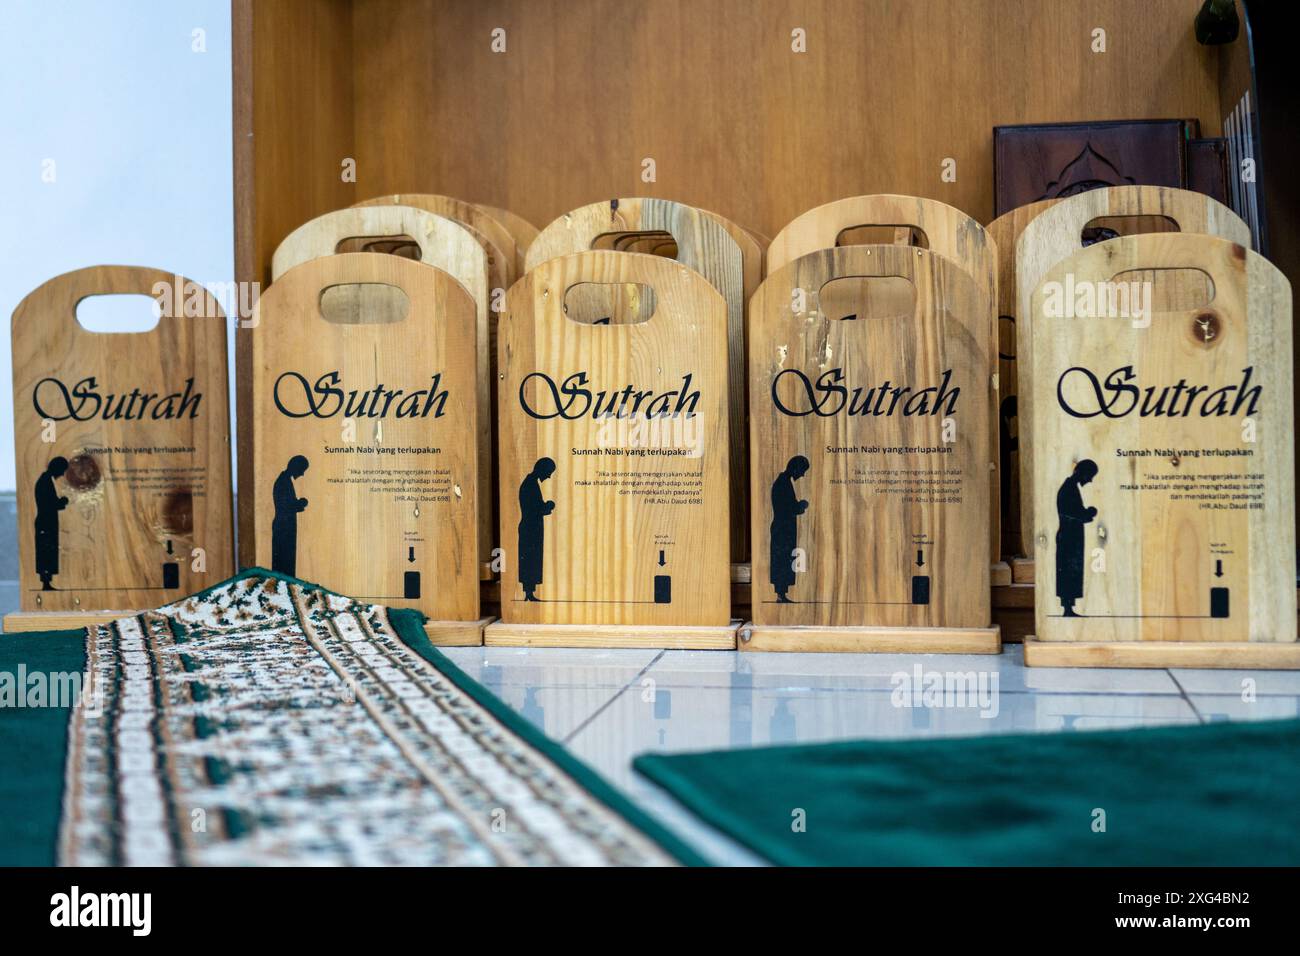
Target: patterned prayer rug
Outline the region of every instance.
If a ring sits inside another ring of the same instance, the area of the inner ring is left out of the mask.
[[[255,569],[178,603],[81,632],[90,705],[69,707],[56,860],[65,865],[244,865],[289,864],[435,865],[650,865],[704,862],[563,749],[475,682],[426,641],[419,613],[358,602],[270,572]],[[22,642],[29,671],[34,641]],[[2,668],[13,669],[14,655],[0,657]],[[23,772],[35,773],[29,754]]]

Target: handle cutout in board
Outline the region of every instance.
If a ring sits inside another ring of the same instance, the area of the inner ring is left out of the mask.
[[[835,248],[862,245],[903,245],[930,249],[929,239],[924,231],[915,225],[905,224],[887,224],[864,223],[846,227],[838,232],[834,244]]]
[[[136,334],[152,331],[158,326],[163,314],[163,305],[159,299],[146,293],[104,293],[88,295],[76,302],[75,315],[78,324],[86,331],[99,334]]]
[[[657,298],[653,288],[641,282],[608,283],[585,281],[573,284],[565,290],[563,305],[566,317],[573,322],[586,325],[633,325],[648,322],[655,313],[657,306]]]
[[[405,321],[410,311],[410,301],[404,290],[391,284],[378,282],[334,283],[322,289],[319,296],[319,310],[322,318],[331,323],[343,325],[373,325],[390,324]]]
[[[396,255],[400,257],[422,262],[423,248],[414,237],[404,234],[396,235],[354,236],[343,237],[335,246],[335,253],[366,252]]]
[[[916,313],[916,290],[913,282],[905,276],[841,276],[827,280],[818,291],[819,310],[824,317],[834,321],[850,321],[869,319],[878,321],[910,319]]]
[[[667,230],[633,230],[631,231],[613,231],[600,234],[593,239],[590,248],[594,250],[608,250],[645,253],[677,261],[679,248],[676,238]]]
[[[1096,217],[1085,224],[1080,233],[1080,245],[1083,247],[1123,236],[1156,233],[1182,232],[1180,226],[1172,217],[1152,214],[1129,216],[1102,216]]]

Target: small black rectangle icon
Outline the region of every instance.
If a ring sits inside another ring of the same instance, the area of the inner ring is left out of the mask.
[[[420,572],[416,571],[407,571],[404,575],[404,599],[419,599],[421,595]]]
[[[168,590],[180,588],[179,569],[179,564],[176,562],[167,562],[162,565],[163,573],[163,588]]]
[[[1212,587],[1210,595],[1210,617],[1215,618],[1226,618],[1230,617],[1229,608],[1229,589],[1225,587]]]
[[[671,577],[668,575],[656,575],[654,579],[654,602],[658,604],[671,604]]]
[[[911,603],[917,605],[928,605],[930,602],[930,576],[926,575],[916,575],[912,577],[912,598]]]

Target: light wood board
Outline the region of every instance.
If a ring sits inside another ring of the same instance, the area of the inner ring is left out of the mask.
[[[884,194],[856,196],[833,201],[805,212],[786,225],[771,242],[766,257],[768,272],[775,272],[794,259],[815,250],[835,247],[842,234],[866,226],[895,228],[894,244],[910,245],[918,231],[925,237],[924,247],[957,263],[979,284],[991,307],[988,322],[992,342],[997,342],[997,250],[992,240],[978,221],[944,202],[912,196]],[[999,443],[997,384],[997,359],[995,350],[990,353],[988,374],[994,390],[993,411],[989,424],[987,465],[990,469],[989,498],[989,563],[1001,561]]]
[[[1027,667],[1176,668],[1300,670],[1300,644],[1154,641],[1126,642],[1044,642],[1027,635],[1023,642],[1024,662]]]
[[[480,617],[477,527],[477,343],[474,300],[460,284],[441,270],[392,255],[352,252],[310,260],[287,271],[259,300],[253,339],[253,391],[258,417],[254,446],[255,472],[262,485],[255,514],[256,562],[360,599],[397,607],[416,607],[435,620],[475,621]],[[322,315],[322,298],[328,289],[355,284],[393,286],[406,297],[410,309],[399,323],[387,311],[369,315],[365,324],[331,322]],[[298,455],[308,459],[306,472],[294,466]]]
[[[1081,250],[1050,269],[1024,309],[1033,338],[1034,530],[1036,557],[1036,637],[1043,642],[1294,642],[1296,634],[1291,295],[1285,277],[1261,256],[1227,240],[1205,235],[1163,233],[1117,238]],[[1056,294],[1072,279],[1076,289],[1130,275],[1142,282],[1164,271],[1173,287],[1166,300],[1174,305],[1142,319],[1111,315],[1070,316]],[[1205,275],[1213,281],[1214,297],[1208,305],[1178,309],[1180,298],[1202,294]]]
[[[516,243],[515,277],[521,276],[526,270],[526,251],[539,233],[538,228],[520,216],[506,209],[480,204],[476,204],[486,213],[506,228]]]
[[[506,624],[620,625],[725,626],[730,622],[728,539],[728,425],[726,303],[713,286],[696,271],[666,258],[596,250],[547,260],[534,267],[510,291],[500,330],[501,532],[507,553],[501,579],[501,617]],[[565,291],[577,283],[641,283],[653,289],[657,311],[643,323],[581,324],[564,314]],[[656,398],[616,403],[625,418],[595,417],[610,410],[610,396],[652,392]],[[534,477],[543,458],[554,462],[554,473],[544,480]],[[653,448],[689,451],[688,455],[637,454]],[[521,578],[533,581],[535,601],[526,601]]]
[[[331,212],[305,223],[289,235],[276,250],[272,265],[273,282],[290,268],[307,260],[338,253],[341,246],[356,245],[361,252],[395,238],[410,238],[418,249],[418,260],[444,271],[466,288],[475,302],[478,343],[490,343],[488,254],[469,229],[455,221],[415,207],[378,205],[347,208]],[[489,347],[478,348],[478,408],[479,556],[481,577],[489,577],[496,530],[494,465],[495,441],[491,425],[493,388]],[[360,316],[385,307],[389,299],[365,300],[363,291],[355,302],[338,306]]]
[[[1026,316],[1027,303],[1047,272],[1082,247],[1082,231],[1093,220],[1107,218],[1166,217],[1183,233],[1218,235],[1249,248],[1250,236],[1247,225],[1227,207],[1200,193],[1164,187],[1130,186],[1095,189],[1057,202],[1025,224],[1016,243],[1016,316]],[[1017,410],[1021,422],[1030,422],[1034,395],[1031,326],[1022,320],[1016,324],[1017,346]],[[1019,432],[1020,496],[1022,504],[1033,500],[1033,430],[1022,427]],[[1021,506],[1021,546],[1026,557],[1035,556],[1032,509]]]
[[[551,647],[655,648],[693,650],[736,650],[739,622],[719,626],[680,626],[664,627],[641,625],[571,625],[523,624],[500,621],[487,626],[484,633],[485,646]]]
[[[77,611],[158,606],[221,581],[234,571],[225,318],[218,303],[201,285],[160,269],[99,265],[51,278],[24,298],[12,315],[12,348],[20,606],[25,611]],[[135,333],[92,333],[75,318],[79,301],[96,294],[139,294],[154,297],[162,314],[153,330]]]
[[[527,259],[529,270],[557,256],[594,248],[602,238],[643,233],[668,233],[677,245],[677,261],[701,274],[720,292],[726,304],[725,330],[728,346],[728,374],[732,493],[730,530],[731,560],[739,564],[750,559],[748,531],[745,370],[745,341],[746,267],[743,251],[720,216],[681,203],[658,199],[624,198],[586,205],[569,211],[548,224],[530,247]]]
[[[768,276],[751,304],[752,533],[754,544],[752,613],[755,625],[986,628],[990,622],[989,562],[985,560],[988,525],[987,427],[992,396],[987,371],[991,342],[988,297],[961,266],[928,250],[902,246],[855,246],[808,253]],[[910,283],[913,301],[909,313],[882,314],[871,309],[872,280]],[[857,305],[843,301],[831,312],[832,280],[868,276],[864,300]],[[805,291],[805,311],[793,312],[796,289]],[[800,455],[809,465],[797,478]],[[783,585],[790,603],[777,603]]]
[[[1023,555],[1019,456],[1020,434],[1027,429],[1027,419],[1019,416],[1017,361],[1015,256],[1017,239],[1025,227],[1033,218],[1057,201],[1050,199],[1021,206],[992,221],[986,228],[998,254],[998,329],[997,334],[999,401],[997,412],[1000,432],[998,469],[1000,501],[999,506],[1002,556],[1007,559]]]
[[[999,654],[1002,647],[998,627],[973,628],[804,627],[744,625],[740,630],[738,649],[745,651],[798,652],[881,653],[906,654],[910,653]]]

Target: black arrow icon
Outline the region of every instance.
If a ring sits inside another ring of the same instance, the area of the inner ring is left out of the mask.
[[[173,554],[173,544],[171,539],[168,539],[166,543],[166,548],[168,556]]]
[[[922,549],[918,549],[917,554],[917,559],[916,563],[918,567],[924,566],[923,553]]]
[[[666,566],[664,549],[660,549],[658,563],[660,567]]]
[[[1223,577],[1222,564],[1222,560],[1220,559],[1215,561],[1215,577]]]
[[[408,549],[408,560],[411,564],[415,562],[414,547],[410,546]]]

